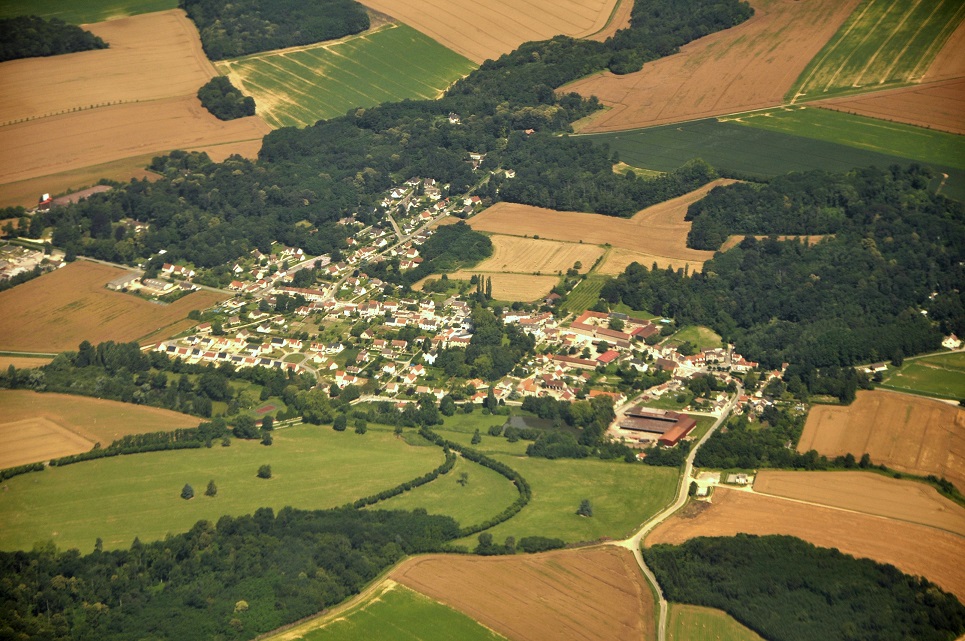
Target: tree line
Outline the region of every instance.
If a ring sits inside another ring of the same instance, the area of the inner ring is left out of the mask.
[[[31,15],[0,19],[0,62],[24,58],[52,56],[83,51],[108,48],[108,44],[102,39],[76,25],[69,24],[58,18],[47,19]],[[36,90],[44,91],[42,84]]]

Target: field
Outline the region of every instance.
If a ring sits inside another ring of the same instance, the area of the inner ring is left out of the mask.
[[[716,488],[712,504],[695,502],[657,527],[646,539],[646,546],[662,543],[677,544],[697,536],[733,536],[739,532],[762,535],[779,534],[795,536],[818,546],[836,548],[845,553],[893,565],[907,574],[924,576],[961,599],[965,597],[965,566],[959,562],[963,540],[961,536],[924,526],[735,490]]]
[[[131,179],[146,179],[150,181],[156,180],[160,175],[145,169],[155,154],[147,154],[139,157],[133,157],[78,169],[7,183],[0,185],[0,207],[21,205],[30,209],[37,204],[39,195],[43,193],[59,194],[72,189],[76,190],[94,185],[103,177],[120,182],[127,182]]]
[[[361,601],[355,601],[347,608],[336,607],[335,611],[310,620],[289,630],[263,638],[267,641],[294,641],[301,638],[307,641],[355,641],[359,639],[378,639],[384,641],[447,641],[454,639],[469,641],[498,641],[504,638],[461,613],[391,580],[387,579],[372,588],[366,590]]]
[[[923,127],[927,127],[965,136],[965,79],[957,78],[928,84],[921,84],[864,95],[826,100],[816,103],[823,107],[885,120],[903,122]]]
[[[762,637],[744,626],[723,611],[704,607],[672,603],[669,608],[669,614],[667,628],[669,641],[763,641]]]
[[[562,308],[567,312],[579,314],[593,306],[599,299],[603,287],[608,279],[604,277],[591,275],[581,281],[574,288],[567,296]]]
[[[588,136],[593,142],[606,143],[626,163],[667,172],[694,158],[701,158],[717,168],[754,175],[771,176],[797,171],[822,170],[836,172],[847,171],[855,167],[874,166],[885,168],[893,164],[907,164],[915,159],[851,147],[846,141],[832,142],[709,119],[632,131]],[[950,175],[942,190],[945,195],[961,200],[965,199],[965,171],[945,166],[933,166],[936,170]]]
[[[242,142],[235,150],[252,156],[260,147],[260,139],[271,129],[257,116],[226,122],[219,121],[201,107],[195,96],[198,88],[217,73],[202,51],[196,28],[179,9],[92,24],[88,28],[110,44],[109,49],[50,57],[11,61],[0,64],[0,82],[5,90],[0,96],[0,145],[5,151],[0,169],[5,184],[163,152],[177,148],[204,149]],[[0,186],[0,198],[11,198]],[[89,177],[73,187],[92,183]],[[38,90],[38,78],[42,78],[44,90]]]
[[[945,477],[960,489],[965,488],[965,410],[939,401],[885,391],[859,391],[855,402],[850,407],[816,406],[810,412],[797,449],[802,453],[814,449],[828,457],[851,453],[858,457],[867,452],[875,464],[884,464],[900,472]]]
[[[592,549],[557,551],[543,554],[507,557],[483,557],[432,555],[410,559],[391,572],[390,577],[398,582],[467,614],[487,627],[515,641],[605,641],[655,639],[654,599],[631,553],[627,550],[615,547],[598,547]]]
[[[737,122],[743,125],[808,138],[830,142],[844,141],[849,146],[885,154],[910,158],[924,163],[965,169],[965,136],[926,129],[901,123],[887,122],[878,119],[828,110],[798,106],[763,110],[720,118],[722,122]]]
[[[389,24],[359,35],[332,42],[255,55],[218,63],[217,68],[245,93],[255,98],[258,114],[274,127],[312,125],[318,120],[341,116],[351,109],[410,99],[435,99],[454,81],[468,74],[477,65],[408,26]]]
[[[9,311],[0,316],[0,350],[54,352],[73,350],[85,339],[94,344],[109,340],[120,342],[135,341],[151,333],[159,340],[166,337],[156,332],[169,328],[184,329],[182,322],[192,309],[205,309],[228,297],[205,291],[194,292],[171,304],[161,305],[127,294],[107,290],[103,285],[127,272],[122,269],[84,261],[78,261],[54,272],[46,274],[0,294],[0,308]]]
[[[0,493],[0,550],[29,549],[35,541],[52,539],[60,548],[77,547],[89,553],[99,536],[108,550],[128,546],[136,535],[143,541],[157,540],[169,533],[185,532],[200,519],[215,521],[224,514],[241,515],[266,506],[279,509],[287,505],[308,509],[332,508],[421,475],[442,463],[442,453],[438,448],[410,447],[387,430],[371,428],[363,437],[352,432],[336,433],[328,427],[302,426],[275,431],[274,444],[268,448],[255,441],[232,441],[231,446],[148,453],[101,459],[17,477],[4,482],[10,490]],[[269,480],[256,478],[256,470],[263,464],[270,464],[274,476]],[[197,496],[188,502],[179,497],[184,483],[192,484]],[[202,495],[209,480],[215,480],[219,493],[213,498]]]
[[[511,52],[524,42],[547,39],[559,34],[581,37],[600,32],[607,24],[618,0],[593,0],[556,2],[552,0],[536,0],[524,3],[512,3],[495,0],[457,0],[449,2],[442,0],[412,0],[400,3],[393,0],[369,0],[365,6],[390,16],[412,27],[448,48],[477,63]]]
[[[582,264],[578,272],[585,273],[604,252],[601,248],[593,245],[574,242],[559,242],[549,240],[500,235],[494,235],[491,239],[493,244],[494,252],[492,256],[474,267],[472,271],[517,273],[528,274],[555,274],[573,268],[578,261]]]
[[[451,279],[470,280],[473,275],[478,275],[492,280],[493,296],[498,301],[517,301],[530,302],[545,297],[559,281],[558,276],[540,276],[495,272],[482,272],[477,269],[461,270],[448,275]]]
[[[177,7],[177,0],[85,0],[81,3],[74,0],[5,0],[0,5],[0,19],[22,15],[36,15],[46,18],[57,18],[73,24],[86,24],[105,21],[139,14],[169,10]]]
[[[881,386],[900,391],[906,391],[956,400],[965,398],[965,353],[954,353],[906,360],[899,370],[889,370]]]
[[[11,365],[18,369],[28,369],[40,367],[47,364],[53,360],[49,357],[38,358],[21,356],[8,356],[0,355],[0,369],[5,370]]]
[[[761,470],[754,481],[754,491],[787,498],[925,525],[965,536],[965,508],[940,495],[935,488],[920,482],[896,479],[870,472],[847,471],[839,472],[804,472]]]
[[[619,76],[606,72],[565,85],[564,90],[578,92],[585,96],[595,95],[609,108],[577,123],[576,130],[586,133],[624,130],[708,117],[782,104],[784,96],[800,73],[850,14],[859,1],[811,0],[804,2],[791,2],[783,0],[751,0],[756,14],[748,21],[730,29],[710,35],[684,46],[678,54],[648,63],[637,73]]]
[[[684,326],[669,339],[666,344],[678,346],[686,342],[690,342],[693,346],[699,350],[718,348],[722,346],[722,342],[721,337],[709,328],[701,326]]]
[[[172,411],[99,399],[68,395],[17,390],[0,392],[0,408],[3,414],[0,424],[0,469],[30,463],[47,461],[53,458],[89,451],[98,442],[105,446],[124,435],[162,431],[197,426],[201,419]]]
[[[965,17],[965,5],[957,0],[935,0],[928,2],[917,0],[864,0],[810,63],[787,94],[789,101],[814,100],[837,94],[863,92],[898,84],[906,84],[920,79]]]

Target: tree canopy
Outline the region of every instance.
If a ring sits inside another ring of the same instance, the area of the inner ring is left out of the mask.
[[[16,17],[0,19],[0,62],[24,58],[50,56],[89,50],[107,48],[108,44],[102,39],[76,25],[71,25],[57,18],[46,19],[36,16],[20,16]]]

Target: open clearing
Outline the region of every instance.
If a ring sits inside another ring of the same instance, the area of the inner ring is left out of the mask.
[[[406,25],[387,24],[359,35],[309,46],[270,52],[217,63],[218,69],[246,94],[254,97],[259,115],[274,127],[311,125],[319,120],[341,116],[351,109],[410,99],[435,99],[456,80],[466,75],[476,67],[474,63]]]
[[[409,447],[388,428],[370,428],[365,435],[335,432],[329,428],[305,425],[276,431],[273,445],[267,448],[256,441],[232,440],[231,446],[147,453],[100,459],[15,477],[5,482],[10,490],[0,493],[0,550],[30,549],[34,542],[52,539],[60,548],[75,547],[89,553],[97,537],[102,537],[106,550],[127,547],[136,535],[143,541],[159,540],[167,534],[187,531],[201,518],[215,522],[220,516],[248,514],[260,507],[319,509],[336,507],[424,474],[442,463],[442,451],[434,447]],[[263,463],[272,466],[272,480],[258,479],[255,473]],[[197,497],[186,502],[179,495],[186,482],[194,487]],[[213,479],[219,488],[216,498],[202,495],[208,482]]]
[[[834,507],[930,526],[965,536],[965,508],[940,495],[935,488],[920,482],[890,478],[877,473],[852,471],[832,472],[804,472],[761,470],[754,481],[754,491]]]
[[[965,398],[965,353],[942,354],[920,358],[909,359],[897,370],[889,369],[881,386],[892,389],[957,400]]]
[[[671,641],[765,641],[760,636],[734,619],[729,614],[717,609],[691,605],[671,603],[669,607],[669,614],[667,628],[667,638]]]
[[[713,494],[713,503],[695,502],[657,527],[646,539],[646,546],[662,543],[678,544],[697,536],[733,536],[738,533],[763,535],[780,534],[795,536],[818,546],[836,548],[845,553],[893,565],[908,574],[924,576],[961,599],[965,597],[965,565],[959,562],[964,539],[958,535],[928,527],[869,515],[859,514],[736,490],[718,487]]]
[[[958,78],[934,83],[922,84],[865,95],[832,99],[817,103],[822,107],[889,121],[902,122],[923,127],[928,127],[965,136],[965,79]]]
[[[965,488],[965,411],[955,406],[934,400],[886,391],[858,391],[856,401],[847,407],[817,405],[810,412],[798,448],[799,453],[813,449],[829,457],[851,453],[858,457],[867,452],[875,464],[883,464],[901,472],[944,477],[961,489]]]
[[[430,555],[405,561],[390,574],[392,579],[467,614],[487,627],[515,641],[605,641],[655,639],[654,599],[630,551],[614,547],[598,547],[592,549],[556,551],[543,554],[506,557],[481,557],[442,555]]]
[[[730,29],[710,35],[684,46],[678,54],[645,64],[640,72],[620,76],[605,72],[566,85],[562,90],[575,91],[585,96],[595,95],[609,108],[577,123],[577,130],[584,133],[624,130],[743,111],[780,104],[796,78],[850,14],[859,1],[813,0],[798,2],[787,0],[751,0],[755,15],[748,21]]]
[[[128,294],[108,290],[103,286],[111,280],[125,274],[126,270],[86,261],[79,261],[0,293],[0,308],[8,311],[0,316],[0,350],[55,352],[76,349],[83,339],[95,344],[106,341],[131,342],[169,327],[185,329],[179,322],[184,320],[192,309],[204,309],[229,297],[206,291],[194,292],[170,304],[159,304]],[[163,331],[153,337],[161,341],[168,336]]]
[[[366,589],[360,599],[353,599],[348,607],[338,606],[332,611],[282,632],[262,638],[266,641],[356,641],[360,639],[378,639],[382,641],[448,641],[455,639],[462,641],[498,641],[504,638],[465,615],[424,595],[399,584],[391,579],[386,579]]]
[[[201,107],[195,95],[199,87],[217,73],[202,51],[197,31],[181,10],[171,10],[87,25],[88,29],[111,44],[109,49],[5,62],[0,65],[0,143],[5,152],[0,163],[0,174],[5,184],[178,149],[211,150],[213,156],[223,157],[233,152],[254,156],[270,127],[256,116],[222,123]],[[11,199],[0,187],[0,198]],[[72,187],[92,182],[89,178]]]
[[[168,410],[99,399],[61,394],[15,390],[0,392],[0,469],[30,463],[47,461],[54,458],[88,451],[99,441],[104,447],[124,435],[165,431],[198,426],[200,419]]]
[[[793,101],[817,99],[839,94],[871,91],[898,84],[906,84],[921,78],[965,17],[965,4],[957,0],[864,0],[809,64],[786,96]]]
[[[533,0],[523,3],[514,3],[501,0],[410,0],[406,2],[391,0],[368,0],[366,6],[393,17],[423,33],[444,46],[477,63],[511,52],[524,42],[548,39],[560,34],[581,38],[598,32],[606,26],[617,0],[586,0],[578,2],[574,0]]]

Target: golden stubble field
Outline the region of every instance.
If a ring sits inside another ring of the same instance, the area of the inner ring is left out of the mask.
[[[645,541],[646,546],[662,543],[678,544],[698,536],[733,536],[739,533],[762,535],[777,534],[795,536],[818,546],[836,548],[845,553],[893,565],[907,574],[925,577],[961,599],[965,598],[965,566],[960,561],[965,537],[922,525],[813,505],[737,490],[719,487],[714,492],[713,503],[695,502],[655,528]]]
[[[100,399],[61,394],[14,390],[0,392],[0,469],[31,463],[88,451],[99,441],[105,447],[123,435],[147,433],[195,427],[200,423],[198,418],[168,410],[135,405]]]
[[[584,38],[605,29],[607,35],[617,27],[628,24],[630,6],[617,11],[611,25],[606,27],[618,0],[534,0],[514,3],[503,0],[412,0],[402,3],[391,0],[368,0],[366,6],[399,20],[477,63],[511,52],[524,42],[548,39],[560,34]],[[629,4],[629,0],[622,0],[623,5]]]
[[[965,489],[965,410],[936,400],[893,392],[877,390],[858,392],[856,401],[847,407],[816,405],[810,412],[797,450],[803,453],[812,449],[830,457],[851,453],[858,457],[865,453],[869,454],[873,463],[885,465],[900,472],[945,477],[960,489]]]
[[[684,46],[678,54],[648,63],[640,72],[619,76],[606,72],[568,84],[561,91],[575,91],[585,96],[595,95],[609,108],[577,124],[578,130],[584,133],[624,130],[721,115],[781,104],[784,96],[807,65],[855,8],[859,0],[750,0],[756,14],[748,21],[730,29],[710,35]]]
[[[430,555],[407,560],[390,573],[390,578],[468,615],[485,626],[515,641],[608,641],[654,639],[655,615],[653,598],[630,550],[614,547],[597,547],[588,549],[557,551],[540,554],[503,557],[480,557],[461,555]]]
[[[185,329],[186,315],[193,309],[206,309],[228,296],[205,291],[194,292],[171,304],[157,304],[126,293],[110,291],[104,287],[107,282],[125,274],[126,270],[86,261],[79,261],[0,293],[0,307],[4,312],[0,317],[0,350],[51,352],[74,350],[86,339],[93,344],[106,341],[129,342],[161,330],[154,338],[161,341],[171,333]]]
[[[110,49],[0,63],[0,148],[5,149],[0,159],[0,204],[23,202],[22,190],[3,186],[47,175],[59,185],[64,175],[92,165],[102,165],[180,148],[212,151],[212,156],[224,158],[230,153],[256,154],[269,127],[257,116],[222,123],[201,107],[195,95],[200,87],[217,73],[201,49],[197,30],[180,9],[131,17],[84,26],[110,44]],[[137,175],[138,169],[121,164],[128,174]],[[71,183],[75,187],[94,181]]]

